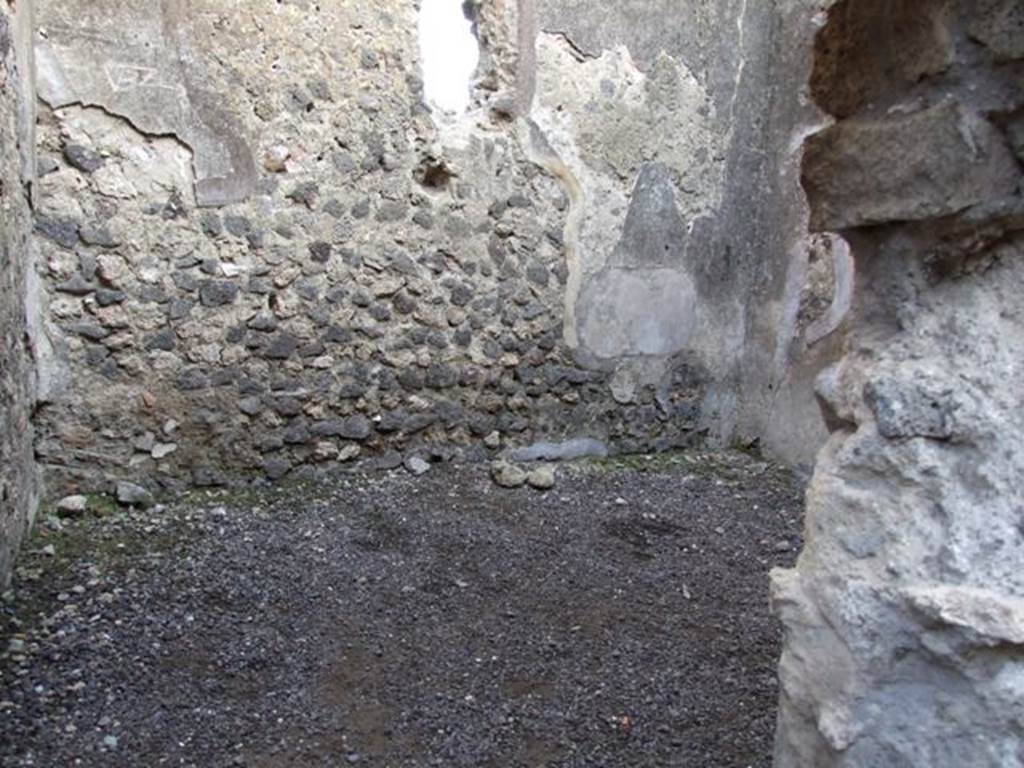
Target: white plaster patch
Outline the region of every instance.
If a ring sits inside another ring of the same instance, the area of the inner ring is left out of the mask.
[[[580,305],[588,309],[580,317],[580,335],[582,343],[600,358],[630,357],[639,355],[656,356],[670,355],[685,348],[695,330],[697,297],[695,286],[687,275],[669,269],[635,270],[613,269],[587,287],[580,296]]]
[[[580,294],[586,284],[608,266],[608,259],[619,241],[630,203],[630,192],[643,165],[655,159],[671,168],[682,180],[677,204],[685,221],[716,211],[721,199],[724,150],[714,124],[713,105],[698,78],[682,64],[665,55],[658,57],[652,77],[639,70],[625,45],[603,51],[600,56],[580,62],[564,36],[542,33],[537,38],[537,88],[530,115],[544,142],[532,144],[531,158],[562,182],[571,204],[564,235],[569,273],[565,298],[564,340],[569,347],[587,346],[578,313],[590,305]],[[674,107],[664,109],[651,92],[661,87],[668,90]],[[628,355],[649,354],[639,348],[623,351]],[[594,163],[596,145],[603,148],[600,162]],[[670,134],[675,140],[667,148],[663,138]],[[609,339],[599,339],[598,344],[610,344]]]

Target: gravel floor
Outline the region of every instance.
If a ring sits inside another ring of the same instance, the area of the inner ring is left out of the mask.
[[[799,547],[800,488],[783,470],[740,454],[681,454],[561,467],[555,491],[503,490],[491,484],[484,467],[438,467],[419,479],[403,474],[346,477],[326,484],[216,494],[202,493],[147,512],[42,524],[19,564],[14,586],[0,605],[0,763],[4,766],[170,766],[280,768],[335,766],[570,767],[769,766],[774,725],[779,627],[767,612],[767,571],[792,562]]]

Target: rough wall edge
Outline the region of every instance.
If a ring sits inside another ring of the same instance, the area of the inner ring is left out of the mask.
[[[829,331],[813,341],[811,332],[802,338],[797,325],[800,297],[807,273],[806,243],[810,214],[801,180],[804,139],[833,121],[808,98],[807,87],[813,67],[813,40],[823,20],[823,11],[830,0],[778,0],[774,10],[775,33],[771,80],[777,92],[768,117],[769,148],[774,174],[770,181],[772,198],[779,201],[773,226],[765,233],[764,246],[776,266],[775,275],[766,277],[766,294],[776,300],[764,302],[761,311],[751,314],[743,379],[757,384],[746,387],[740,429],[752,437],[758,437],[766,453],[808,474],[828,436],[815,399],[814,382],[817,372],[838,360],[845,338],[845,329],[833,320],[849,297],[836,295],[827,323],[814,328],[818,335],[828,326]],[[836,287],[845,292],[853,291],[844,273],[844,285]]]
[[[39,63],[35,71],[35,79],[39,98],[54,110],[74,105],[100,109],[111,115],[125,120],[133,129],[146,136],[176,139],[192,154],[194,178],[193,187],[197,205],[201,207],[220,207],[247,201],[256,190],[257,176],[256,164],[248,144],[239,135],[234,119],[220,107],[209,93],[199,86],[187,67],[181,64],[179,73],[187,102],[193,111],[194,121],[190,127],[159,130],[138,115],[120,108],[110,100],[89,97],[74,86],[51,42],[39,36],[35,42],[34,57]],[[174,39],[164,40],[164,44],[179,49],[188,44],[188,40],[180,30],[185,21],[182,10],[164,6],[165,29],[179,31]],[[232,172],[224,174],[206,172],[211,168],[224,166],[226,161]],[[222,156],[215,163],[211,146],[218,146]],[[178,61],[186,61],[179,53]]]
[[[33,272],[34,265],[30,256],[31,226],[25,231],[0,233],[4,237],[11,237],[22,250],[13,257],[23,259],[24,283],[15,287],[22,291],[21,321],[25,332],[20,344],[28,373],[22,382],[24,401],[26,431],[20,435],[21,455],[25,462],[25,485],[22,489],[21,508],[13,510],[13,540],[0,543],[0,588],[6,588],[12,576],[13,561],[35,522],[42,495],[40,472],[34,461],[32,421],[31,416],[36,404],[37,379],[33,371],[33,348],[31,338],[40,316],[32,311]],[[23,0],[13,11],[14,37],[12,56],[18,75],[16,99],[19,165],[19,183],[13,186],[25,209],[26,216],[30,216],[35,176],[35,68],[32,40],[34,25],[34,6],[32,0]],[[1,366],[0,375],[5,375],[7,366]]]
[[[900,113],[929,118],[928,97],[982,113],[1019,113],[1024,100],[1020,81],[1001,90],[998,51],[956,45],[951,76],[896,84],[890,95],[895,105],[883,112],[863,103],[850,114],[837,114],[852,134],[826,148],[826,164],[842,150],[850,162],[824,167],[832,198],[808,186],[812,210],[827,204],[848,218],[812,216],[812,229],[842,226],[858,260],[855,338],[841,364],[819,379],[819,391],[833,434],[820,456],[807,498],[806,546],[795,569],[773,571],[771,597],[786,630],[780,673],[780,712],[775,761],[776,766],[1024,766],[1020,644],[1024,641],[1024,584],[1020,577],[1020,399],[1022,236],[1020,151],[1011,159],[991,128],[991,154],[962,143],[932,111],[931,130],[903,130]],[[928,33],[963,38],[963,30],[1018,4],[950,2],[956,12],[947,24]],[[895,26],[892,16],[908,10],[916,19],[928,3],[893,2],[880,9],[854,0],[840,0],[859,22]],[[862,59],[873,63],[893,51],[914,60],[904,40],[883,43],[866,35],[855,40]],[[981,175],[974,208],[962,208],[958,163]],[[887,184],[892,202],[882,216],[859,214],[857,205],[874,204]],[[1006,198],[1006,175],[1016,174],[1016,197]],[[979,157],[995,157],[995,167],[976,168]],[[934,197],[938,178],[954,193]],[[844,60],[844,77],[859,70]],[[919,46],[928,55],[936,43]]]

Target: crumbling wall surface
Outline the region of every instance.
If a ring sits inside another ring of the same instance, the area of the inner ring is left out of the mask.
[[[39,492],[33,454],[31,417],[34,397],[34,384],[27,305],[29,292],[31,214],[29,206],[30,187],[33,173],[33,92],[31,32],[32,6],[23,0],[15,5],[0,2],[0,587],[6,584],[14,555],[34,516]]]
[[[579,284],[572,231],[579,212],[572,187],[536,157],[535,131],[517,111],[516,83],[535,50],[520,45],[529,16],[513,1],[476,6],[483,53],[475,106],[461,121],[443,120],[423,106],[414,2],[228,1],[42,0],[38,13],[40,190],[36,229],[48,302],[38,448],[55,492],[109,487],[110,480],[131,475],[155,485],[222,483],[235,477],[309,475],[357,460],[393,467],[405,457],[488,456],[506,447],[565,437],[593,437],[623,449],[673,447],[698,439],[707,365],[686,357],[693,303],[674,301],[702,284],[667,262],[679,256],[676,236],[722,198],[720,181],[724,145],[702,113],[710,108],[693,76],[669,61],[645,76],[619,52],[593,66],[610,69],[626,105],[583,150],[590,163],[607,154],[616,181],[602,207],[626,234],[607,232],[602,260],[623,240],[614,261],[597,267],[625,275],[622,283]],[[614,366],[580,353],[566,327],[567,301],[579,288],[618,307],[656,299],[672,323],[647,334],[643,317],[629,317],[622,335],[603,339],[596,316],[585,327],[598,352],[636,360],[636,371],[657,358],[657,370],[641,379],[618,380]],[[695,130],[693,161],[656,143],[666,124],[683,135]],[[664,229],[644,234],[647,207],[666,214]],[[565,107],[590,114],[587,92]],[[556,39],[539,42],[549,56],[564,56]],[[624,145],[631,132],[640,136],[640,154]]]
[[[577,0],[539,0],[524,4],[531,10],[536,52],[535,76],[525,78],[535,159],[564,182],[572,203],[566,229],[570,274],[566,299],[566,340],[589,365],[611,372],[616,398],[625,402],[672,376],[689,382],[699,395],[698,420],[708,438],[720,442],[756,443],[792,464],[809,465],[827,435],[813,396],[814,371],[837,360],[846,329],[853,266],[844,242],[830,233],[808,238],[806,200],[799,183],[800,143],[792,138],[822,121],[822,113],[807,96],[807,58],[782,31],[800,29],[797,20],[784,20],[774,4],[729,0],[725,2],[620,2],[603,5],[599,14]]]
[[[726,244],[719,236],[731,223],[739,240],[751,233],[726,209],[730,151],[746,120],[734,114],[737,100],[756,113],[760,106],[740,98],[742,63],[764,28],[753,27],[744,41],[740,3],[619,3],[595,13],[583,3],[566,0],[541,0],[534,4],[536,75],[530,82],[530,137],[535,159],[564,183],[571,204],[565,235],[569,255],[564,324],[565,340],[590,365],[611,372],[616,400],[629,403],[673,377],[685,379],[700,395],[698,419],[716,436],[731,434],[734,407],[714,401],[717,394],[734,395],[735,382],[728,381],[743,344],[743,307],[735,265],[722,263],[746,249],[738,243]],[[726,46],[735,53],[731,61],[718,56]]]
[[[832,433],[818,463],[808,495],[806,547],[795,570],[774,573],[773,600],[786,628],[776,765],[785,766],[1024,766],[1024,496],[1019,482],[1024,466],[1022,375],[1024,371],[1024,60],[1024,6],[1015,0],[899,2],[843,0],[832,5],[817,36],[811,85],[816,101],[837,119],[805,142],[803,177],[815,230],[841,230],[850,242],[857,268],[852,335],[845,358],[818,377],[818,393]]]
[[[806,211],[787,144],[794,122],[777,104],[791,104],[780,77],[773,5],[749,0],[584,4],[570,0],[520,0],[469,4],[482,48],[473,109],[463,118],[442,117],[423,106],[415,3],[209,2],[118,0],[41,0],[38,30],[41,177],[37,229],[49,309],[41,370],[40,452],[58,490],[97,485],[129,473],[159,483],[217,482],[242,473],[311,473],[362,457],[387,466],[414,452],[484,457],[511,446],[568,437],[597,437],[615,450],[646,450],[762,436],[806,460],[825,433],[809,402],[811,369],[834,351],[842,324],[850,263],[828,238],[806,240]],[[775,237],[780,212],[792,211],[794,237]],[[793,354],[814,341],[825,352],[812,359]],[[782,382],[804,397],[778,397]]]
[[[78,4],[43,0],[40,4],[41,29],[37,47],[40,95],[53,109],[75,104],[86,106],[96,105],[123,117],[148,134],[173,134],[193,151],[196,178],[195,195],[200,206],[242,201],[252,192],[255,184],[255,165],[234,112],[241,106],[231,98],[232,92],[210,82],[201,62],[202,53],[190,34],[188,4],[173,2],[143,4],[100,2]]]
[[[765,91],[768,106],[756,122],[766,138],[760,145],[748,139],[754,157],[761,155],[769,172],[758,177],[750,171],[738,174],[734,199],[735,211],[759,210],[762,220],[747,269],[745,343],[739,374],[743,396],[738,426],[741,436],[760,439],[765,450],[792,466],[809,471],[828,434],[816,402],[814,382],[818,372],[840,359],[850,325],[854,266],[847,242],[835,232],[809,232],[809,211],[801,181],[803,139],[830,121],[811,96],[812,52],[823,2],[809,2],[775,4],[772,10],[771,50],[756,85]]]

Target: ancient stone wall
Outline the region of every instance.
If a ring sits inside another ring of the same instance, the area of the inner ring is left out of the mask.
[[[34,398],[33,362],[30,349],[30,252],[31,215],[29,205],[34,159],[32,48],[31,41],[32,5],[24,0],[14,5],[0,2],[0,587],[6,585],[13,557],[34,515],[38,496],[37,476],[34,462],[31,418]]]
[[[38,226],[51,293],[50,315],[58,362],[43,419],[41,451],[57,477],[80,482],[129,473],[166,482],[214,483],[255,471],[275,478],[368,457],[390,464],[412,450],[447,456],[454,449],[483,451],[483,439],[528,442],[533,435],[581,431],[686,440],[687,426],[644,410],[609,410],[603,375],[578,367],[561,341],[561,295],[566,277],[560,242],[566,202],[560,187],[525,158],[507,119],[482,106],[449,136],[421,103],[415,9],[411,3],[218,3],[163,3],[157,15],[148,3],[43,3],[40,12],[41,95],[51,107],[40,129],[42,203]]]
[[[622,2],[604,5],[599,13],[575,0],[541,0],[534,5],[538,38],[531,119],[545,143],[540,162],[551,162],[581,197],[572,234],[579,255],[570,261],[568,338],[591,363],[611,371],[614,396],[622,403],[665,374],[666,367],[683,360],[690,375],[705,382],[697,420],[708,436],[721,442],[761,442],[770,452],[795,464],[808,463],[826,435],[811,392],[814,364],[835,359],[834,341],[843,335],[842,256],[807,239],[805,199],[798,183],[799,155],[788,145],[795,126],[817,116],[797,101],[800,67],[778,43],[776,11],[771,4],[732,0],[725,2]]]
[[[39,97],[34,270],[24,186],[9,179],[33,180],[26,5],[4,10],[2,111],[3,213],[3,529],[2,573],[33,507],[29,410],[38,391],[37,452],[48,469],[49,493],[107,488],[128,476],[153,488],[314,475],[356,462],[387,468],[410,456],[481,458],[538,441],[591,436],[621,451],[758,440],[793,463],[806,462],[829,433],[810,491],[806,549],[796,570],[776,574],[773,599],[787,627],[778,753],[779,765],[1021,765],[1024,621],[1021,419],[1024,73],[1020,0],[686,0],[505,0],[469,3],[482,49],[470,113],[445,116],[423,104],[415,2],[316,3],[311,0],[40,0],[36,33]]]
[[[434,114],[422,103],[415,3],[212,2],[41,1],[38,16],[40,194],[36,227],[48,303],[38,450],[49,471],[51,492],[104,487],[111,479],[132,475],[158,485],[219,483],[236,476],[312,474],[357,460],[393,467],[405,455],[486,457],[508,446],[573,437],[596,437],[617,450],[655,449],[766,434],[759,398],[789,366],[790,329],[800,307],[786,298],[790,243],[764,244],[778,210],[799,197],[762,197],[776,175],[766,133],[774,26],[768,6],[743,0],[659,4],[623,2],[596,11],[566,0],[475,4],[476,26],[482,49],[473,109],[462,118]],[[828,308],[829,279],[818,290],[799,273],[822,306],[809,302],[811,323]],[[816,440],[800,440],[805,459]]]
[[[1024,528],[1022,524],[1024,309],[1024,5],[1014,0],[899,2],[839,0],[812,27],[809,3],[789,3],[793,38],[814,35],[810,92],[835,121],[806,140],[802,172],[814,231],[841,231],[848,240],[857,266],[852,336],[842,361],[819,376],[818,391],[832,434],[818,462],[808,496],[805,550],[796,569],[774,574],[774,602],[786,626],[777,766],[1024,766]]]

